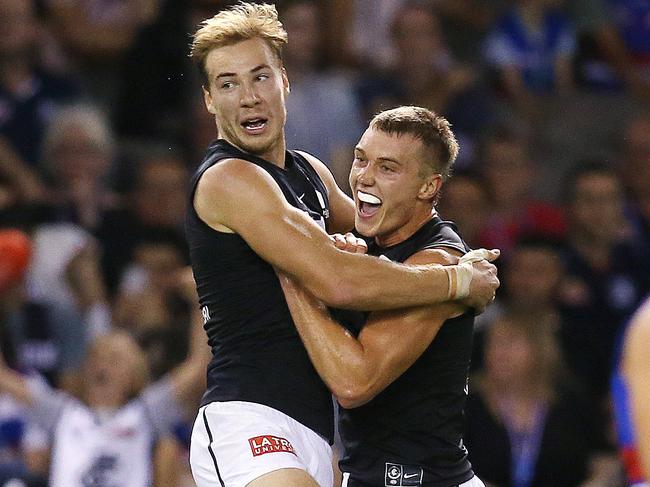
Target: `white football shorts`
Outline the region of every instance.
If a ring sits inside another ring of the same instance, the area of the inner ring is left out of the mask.
[[[296,468],[306,471],[322,487],[331,487],[333,483],[332,450],[326,440],[310,429],[280,411],[261,404],[239,401],[214,402],[200,408],[192,431],[190,451],[190,463],[194,479],[198,487],[243,487],[260,476],[283,468]]]

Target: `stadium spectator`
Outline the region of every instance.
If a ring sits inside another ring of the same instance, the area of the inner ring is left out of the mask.
[[[474,471],[489,485],[540,487],[544,486],[571,487],[581,485],[617,485],[618,464],[602,434],[598,417],[591,404],[563,378],[560,350],[556,342],[553,329],[544,323],[521,316],[506,315],[496,321],[487,331],[485,354],[485,367],[482,375],[472,382],[466,411],[467,423],[466,441]]]
[[[534,162],[529,151],[529,142],[525,133],[518,129],[502,126],[494,129],[485,139],[480,156],[480,167],[490,199],[490,209],[481,238],[481,245],[488,245],[488,248],[499,248],[506,259],[509,251],[520,236],[531,233],[542,234],[556,238],[562,238],[566,228],[562,210],[549,202],[543,200],[535,191],[539,190],[544,168]]]
[[[519,106],[519,110],[532,115],[539,109],[537,96],[566,93],[572,89],[574,81],[572,61],[576,46],[575,33],[567,18],[558,10],[552,7],[558,2],[552,0],[517,0],[512,8],[495,26],[486,39],[485,52],[486,61],[495,71],[500,89]]]
[[[109,209],[119,205],[119,197],[111,188],[108,181],[109,172],[115,160],[116,150],[115,142],[111,127],[102,112],[97,107],[90,105],[72,105],[60,110],[46,132],[43,148],[42,163],[50,184],[49,197],[53,210],[53,220],[75,223],[88,230],[95,230],[101,222],[102,214]]]
[[[175,239],[180,246],[184,246],[183,226],[186,203],[186,189],[189,177],[184,161],[166,147],[146,147],[142,155],[135,154],[135,174],[123,206],[105,213],[101,226],[97,232],[97,236],[103,248],[111,250],[102,254],[102,267],[110,295],[114,295],[124,269],[133,258],[133,250],[142,238],[151,233],[167,233],[169,239]]]
[[[587,163],[577,167],[567,180],[568,232],[567,245],[563,253],[567,275],[561,294],[562,305],[572,325],[577,342],[571,348],[583,350],[585,359],[591,356],[591,364],[581,364],[591,374],[586,384],[602,399],[607,391],[613,360],[614,343],[621,332],[623,323],[637,307],[640,301],[650,290],[650,265],[648,261],[647,248],[638,239],[634,239],[630,226],[623,213],[624,199],[622,183],[611,168],[599,163]]]
[[[67,77],[53,72],[45,67],[38,57],[41,52],[39,25],[35,16],[35,2],[31,0],[3,0],[0,4],[0,81],[0,142],[4,153],[9,153],[12,159],[13,171],[29,172],[34,170],[38,162],[43,134],[55,113],[57,107],[78,97],[79,92],[74,82]]]

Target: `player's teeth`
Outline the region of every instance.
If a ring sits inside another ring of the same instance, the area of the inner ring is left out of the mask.
[[[375,196],[370,194],[359,191],[358,190],[357,195],[359,200],[363,202],[373,204],[377,204],[375,205],[381,204],[381,200]]]

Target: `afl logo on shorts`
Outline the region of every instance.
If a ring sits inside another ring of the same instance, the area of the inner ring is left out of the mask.
[[[254,457],[270,453],[284,452],[296,455],[292,445],[289,441],[283,438],[270,435],[264,435],[251,438],[248,440],[253,456]]]

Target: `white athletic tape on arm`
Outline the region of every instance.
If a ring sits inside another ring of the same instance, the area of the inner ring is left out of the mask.
[[[446,267],[449,282],[448,293],[448,300],[454,300],[463,299],[469,296],[471,283],[473,272],[472,263],[488,258],[489,251],[485,249],[476,249],[467,253],[460,258],[458,265]]]

